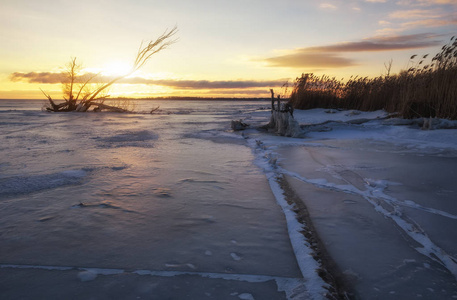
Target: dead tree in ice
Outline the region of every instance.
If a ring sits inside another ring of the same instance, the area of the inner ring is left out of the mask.
[[[270,89],[272,101],[271,102],[272,107],[271,112],[270,122],[262,128],[264,128],[271,132],[274,132],[282,136],[292,137],[299,138],[304,136],[304,132],[300,127],[298,123],[293,116],[293,107],[288,103],[281,105],[280,94],[275,101],[274,93],[273,89]],[[275,102],[278,104],[275,107]]]
[[[132,67],[130,71],[123,75],[114,78],[107,82],[96,84],[94,79],[100,74],[92,74],[84,76],[79,76],[82,66],[76,62],[76,58],[72,58],[70,62],[66,65],[65,80],[63,83],[63,97],[65,101],[61,103],[56,103],[49,94],[41,90],[47,98],[49,103],[45,107],[46,111],[59,112],[65,112],[69,111],[86,112],[92,107],[94,111],[107,110],[117,112],[129,112],[128,106],[124,105],[109,105],[104,102],[109,96],[107,92],[111,86],[120,80],[129,76],[137,71],[147,63],[151,56],[167,48],[177,41],[171,39],[177,32],[177,26],[172,29],[167,30],[155,40],[151,40],[146,44],[141,43],[140,47],[137,54]]]

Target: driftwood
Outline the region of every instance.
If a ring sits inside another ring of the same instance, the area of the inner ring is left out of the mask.
[[[95,110],[99,111],[104,109],[105,110],[111,111],[114,112],[129,112],[131,111],[122,108],[108,105],[101,103],[93,103],[95,104],[91,104],[96,106]]]
[[[85,112],[89,110],[89,109],[93,107],[93,111],[96,112],[107,111],[111,112],[124,113],[132,113],[151,114],[158,110],[159,106],[150,110],[146,112],[138,112],[124,108],[114,105],[109,105],[104,103],[91,101],[81,102],[73,107],[66,101],[62,103],[56,104],[53,100],[48,98],[51,107],[46,107],[46,111],[59,112],[66,112],[70,111],[81,112]]]
[[[241,120],[232,120],[231,122],[231,126],[232,130],[236,131],[240,131],[245,129],[250,126],[249,125],[245,123],[240,119]]]

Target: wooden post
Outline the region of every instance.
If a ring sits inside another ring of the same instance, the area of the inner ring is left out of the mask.
[[[270,89],[271,95],[271,113],[273,113],[274,109],[274,101],[275,103],[274,94],[274,90],[272,89]]]

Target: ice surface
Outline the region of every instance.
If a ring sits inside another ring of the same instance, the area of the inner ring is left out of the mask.
[[[54,295],[64,295],[73,289],[73,280],[86,285],[87,293],[81,299],[89,297],[114,284],[135,287],[132,296],[171,295],[178,298],[190,295],[212,299],[322,299],[327,285],[317,274],[321,262],[315,261],[309,243],[300,232],[307,225],[297,222],[294,208],[287,203],[277,178],[284,177],[307,206],[315,228],[347,284],[362,298],[397,299],[447,299],[456,297],[457,213],[455,180],[457,149],[456,129],[421,130],[419,126],[391,124],[385,120],[386,112],[328,111],[319,109],[294,112],[295,117],[307,132],[305,138],[299,139],[281,137],[256,130],[256,126],[267,124],[270,117],[269,102],[139,101],[139,110],[161,106],[153,115],[76,113],[56,114],[40,112],[41,101],[0,101],[0,224],[2,231],[0,238],[1,271],[10,287],[3,295],[7,299],[26,295],[18,286],[28,284],[32,273],[36,289],[30,287],[30,294],[50,298],[51,287],[59,286]],[[230,130],[230,121],[240,119],[252,126],[241,133]],[[444,120],[439,122],[451,128],[452,122]],[[126,292],[112,288],[120,295]]]
[[[283,213],[278,207],[263,171],[253,164],[254,157],[244,138],[229,131],[230,120],[241,111],[247,115],[265,105],[260,102],[246,102],[238,106],[225,102],[210,103],[206,102],[163,102],[159,112],[153,115],[77,113],[55,114],[23,109],[2,111],[4,123],[0,127],[1,150],[0,211],[2,272],[20,272],[19,266],[31,266],[28,271],[43,272],[44,286],[54,286],[52,272],[59,272],[58,266],[72,266],[78,272],[73,276],[85,284],[96,283],[126,273],[125,279],[145,273],[155,277],[174,276],[177,283],[184,276],[206,278],[218,285],[224,279],[240,294],[247,293],[258,299],[265,299],[272,281],[278,292],[271,295],[275,299],[299,299],[309,292],[298,287],[303,286],[303,279],[291,246]],[[247,289],[237,289],[246,282],[254,283]],[[204,292],[213,295],[212,289],[209,284]],[[171,290],[173,281],[166,281]],[[147,270],[135,273],[131,270]],[[50,271],[42,266],[51,266]]]

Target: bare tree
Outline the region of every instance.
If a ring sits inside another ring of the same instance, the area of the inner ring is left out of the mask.
[[[82,66],[76,62],[76,58],[72,58],[66,66],[65,79],[63,83],[63,94],[64,102],[56,104],[49,94],[41,90],[47,98],[49,102],[45,110],[56,112],[71,111],[86,112],[93,106],[95,111],[103,110],[107,110],[119,112],[128,112],[128,108],[112,105],[108,105],[104,103],[109,96],[107,92],[111,86],[120,80],[131,75],[137,71],[147,63],[151,56],[167,48],[176,42],[176,39],[172,39],[178,31],[176,25],[173,29],[167,30],[159,37],[146,43],[142,42],[139,48],[131,70],[125,74],[114,78],[109,82],[96,85],[93,80],[100,74],[88,74],[85,76],[81,76],[80,73]]]

